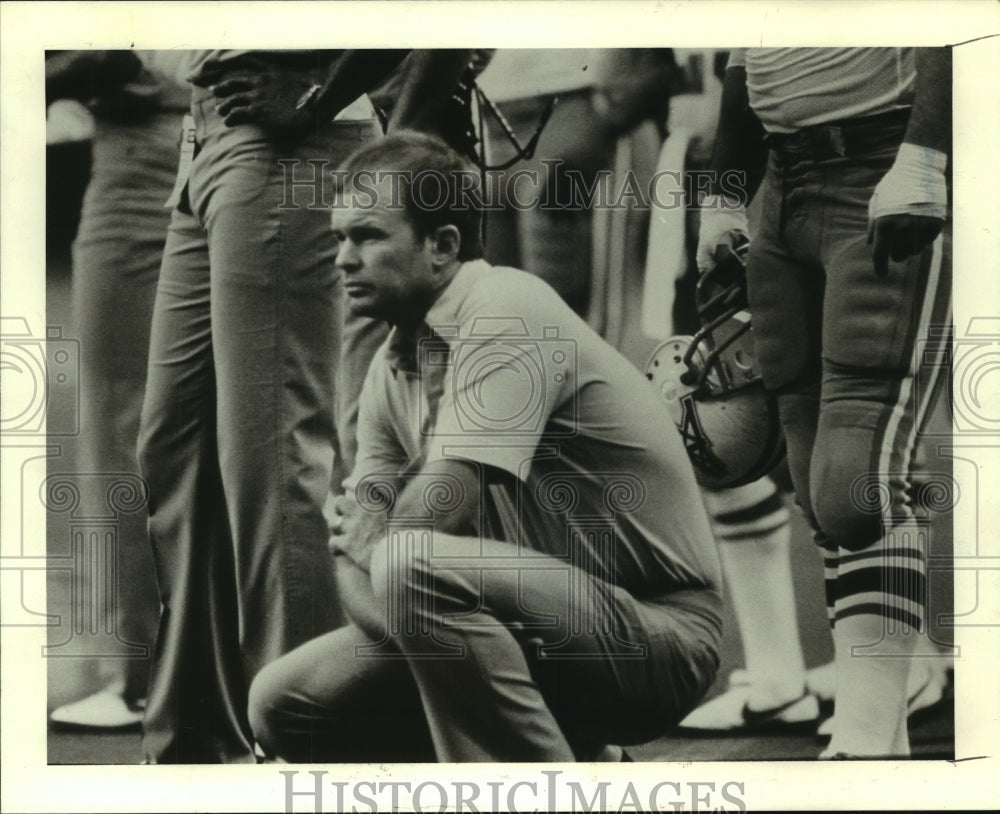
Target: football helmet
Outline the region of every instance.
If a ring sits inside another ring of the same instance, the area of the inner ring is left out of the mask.
[[[678,428],[700,484],[713,490],[743,485],[764,476],[782,461],[786,451],[775,398],[765,391],[757,364],[746,294],[745,259],[749,242],[743,242],[700,278],[695,294],[701,329],[693,336],[672,336],[654,351],[646,367],[646,376],[657,389]]]

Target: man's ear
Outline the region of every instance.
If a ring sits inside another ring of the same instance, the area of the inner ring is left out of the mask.
[[[433,261],[436,266],[446,266],[456,261],[461,247],[461,236],[457,227],[449,224],[437,228],[430,237],[433,253]]]

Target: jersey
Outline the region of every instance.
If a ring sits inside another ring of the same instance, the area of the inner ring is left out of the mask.
[[[914,52],[912,48],[753,48],[732,50],[729,67],[746,67],[749,103],[767,132],[788,133],[807,127],[846,119],[871,116],[908,107],[912,104],[915,78]]]

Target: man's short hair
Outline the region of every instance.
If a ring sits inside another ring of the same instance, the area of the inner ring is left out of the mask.
[[[425,238],[441,226],[452,225],[458,229],[461,238],[458,259],[463,262],[483,257],[481,187],[478,171],[445,142],[438,137],[414,131],[398,131],[359,149],[349,156],[339,169],[346,174],[345,180],[357,189],[356,177],[361,184],[359,173],[365,173],[363,184],[372,187],[380,173],[396,173],[399,192],[398,199],[419,240]]]

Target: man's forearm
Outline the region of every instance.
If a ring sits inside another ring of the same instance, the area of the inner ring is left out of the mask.
[[[137,75],[142,70],[142,64],[133,52],[124,50],[78,50],[57,52],[48,56],[45,62],[45,86],[47,103],[62,98],[73,98],[83,101],[118,90]]]
[[[713,180],[710,190],[714,195],[725,192],[720,183],[723,173],[737,170],[745,173],[746,202],[752,199],[763,177],[767,151],[764,141],[764,129],[749,105],[745,67],[733,67],[725,72],[719,119],[710,167],[713,172]]]
[[[401,63],[408,53],[406,49],[355,49],[347,51],[332,64],[325,80],[317,92],[312,108],[320,121],[327,121],[333,118],[344,108],[360,96],[378,86]]]
[[[442,114],[452,93],[473,57],[473,49],[419,49],[414,52],[400,95],[394,107],[388,130],[411,129],[435,132],[441,123]]]
[[[915,52],[916,73],[914,102],[904,142],[934,149],[950,156],[951,149],[952,99],[952,53],[949,47],[919,48]]]
[[[376,600],[370,574],[362,569],[347,557],[339,556],[335,558],[335,569],[338,592],[343,606],[351,621],[373,639],[380,640],[386,633],[385,610]]]

